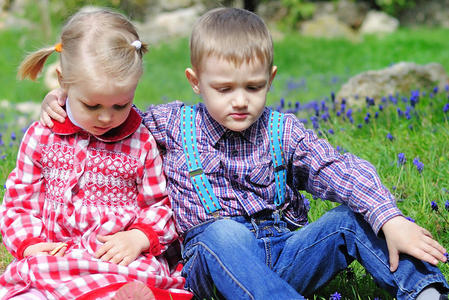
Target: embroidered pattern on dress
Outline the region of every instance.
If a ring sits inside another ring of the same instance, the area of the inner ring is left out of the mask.
[[[43,154],[41,159],[43,176],[46,181],[46,199],[58,203],[63,203],[64,193],[74,176],[80,176],[75,180],[78,182],[76,188],[72,188],[73,197],[78,197],[82,199],[84,205],[91,206],[108,206],[113,207],[132,206],[136,205],[138,193],[136,186],[138,162],[136,158],[122,153],[100,149],[89,149],[86,160],[80,163],[85,170],[76,175],[74,163],[75,148],[62,143],[55,143],[51,145],[41,145]],[[76,165],[76,170],[80,167]]]
[[[88,205],[115,206],[129,206],[136,204],[138,192],[136,188],[136,180],[138,163],[136,159],[128,155],[120,153],[98,149],[93,149],[89,151],[84,174],[80,179],[80,188],[84,190],[84,204]]]

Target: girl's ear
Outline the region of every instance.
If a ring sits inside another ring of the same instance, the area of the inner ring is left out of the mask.
[[[60,70],[59,67],[55,69],[57,70],[56,71],[58,79],[59,84],[61,88],[65,91],[67,90],[66,88],[66,84],[64,83],[62,75]]]
[[[200,94],[199,81],[198,77],[194,70],[190,68],[187,68],[185,71],[185,75],[191,86],[193,91],[197,94]]]

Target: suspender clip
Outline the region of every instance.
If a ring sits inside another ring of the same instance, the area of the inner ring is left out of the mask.
[[[274,168],[274,171],[277,172],[284,170],[285,168],[284,164],[277,166]]]
[[[200,169],[193,170],[189,172],[190,177],[195,177],[195,176],[203,174],[203,170],[202,168],[198,168]]]

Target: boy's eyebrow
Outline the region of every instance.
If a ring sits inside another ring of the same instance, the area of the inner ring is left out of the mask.
[[[256,85],[260,84],[265,84],[269,81],[268,80],[264,78],[257,80],[259,79],[249,80],[244,83],[247,84],[251,84]],[[224,81],[216,80],[210,82],[210,85],[231,85],[236,83],[233,81],[228,81],[222,80]]]

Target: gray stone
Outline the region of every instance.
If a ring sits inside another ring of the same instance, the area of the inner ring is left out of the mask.
[[[309,21],[303,22],[301,26],[301,33],[306,36],[309,36],[323,38],[345,38],[354,41],[358,41],[358,36],[355,31],[345,24],[339,21],[335,15],[320,15],[315,18]]]
[[[189,8],[176,10],[176,11],[161,13],[144,23],[134,22],[139,32],[139,34],[142,40],[148,43],[153,44],[157,43],[163,40],[178,37],[185,37],[189,36],[194,23],[204,10],[204,9],[200,4]]]
[[[440,90],[444,89],[449,82],[449,78],[442,65],[438,63],[431,63],[424,65],[420,65],[409,62],[401,62],[389,67],[381,70],[364,72],[353,77],[341,87],[340,91],[336,95],[337,101],[341,101],[342,98],[346,99],[348,105],[364,105],[367,96],[373,98],[377,103],[384,96],[394,95],[397,93],[404,95],[409,95],[411,91],[416,89],[425,90],[433,89],[437,84]]]
[[[399,26],[399,21],[396,19],[383,12],[377,11],[370,11],[367,15],[360,28],[360,33],[365,34],[387,33],[391,33],[397,30]]]
[[[358,2],[347,0],[340,0],[336,2],[323,1],[323,2],[315,2],[316,10],[315,16],[324,15],[335,15],[339,20],[352,28],[356,29],[360,27],[365,17],[368,12],[369,8],[368,4],[364,2]]]

